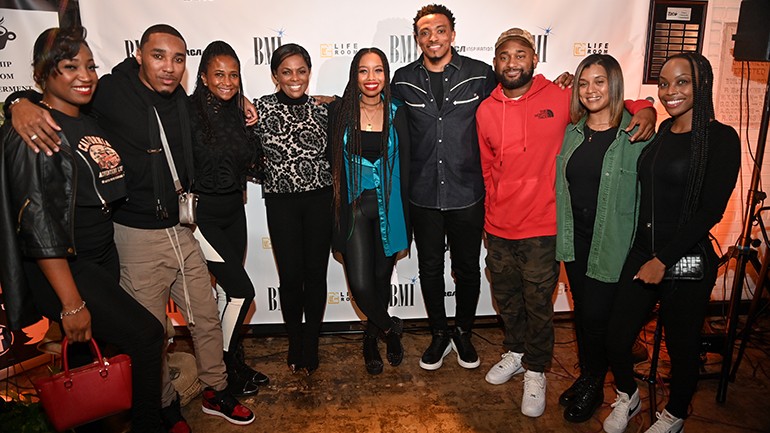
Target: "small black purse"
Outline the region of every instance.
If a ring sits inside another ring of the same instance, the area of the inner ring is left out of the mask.
[[[666,270],[663,280],[674,280],[699,281],[704,278],[704,255],[701,253],[689,253],[691,254],[686,254],[674,265]]]

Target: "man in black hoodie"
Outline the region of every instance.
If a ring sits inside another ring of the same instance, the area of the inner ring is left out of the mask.
[[[148,28],[142,36],[135,58],[127,58],[101,79],[88,113],[96,117],[122,158],[126,171],[127,201],[114,211],[115,241],[119,251],[121,266],[121,285],[165,325],[166,321],[166,305],[170,296],[179,308],[188,324],[194,343],[200,379],[206,388],[203,393],[203,411],[240,425],[250,424],[254,419],[252,411],[240,404],[227,390],[227,377],[223,360],[222,333],[206,263],[190,228],[180,225],[177,194],[160,138],[164,133],[183,188],[188,189],[192,175],[192,130],[185,91],[180,84],[185,69],[186,44],[180,33],[171,26],[159,24]],[[58,149],[51,145],[58,142],[53,122],[45,109],[22,99],[40,100],[33,91],[13,100],[7,105],[13,114],[12,123],[31,147],[37,144],[49,153]],[[171,383],[168,368],[163,368],[162,413],[166,430],[175,433],[189,432],[190,428],[181,415],[178,396]]]

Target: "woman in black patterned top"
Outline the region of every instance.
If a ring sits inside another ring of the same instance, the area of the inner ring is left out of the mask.
[[[330,253],[332,218],[332,196],[330,166],[326,158],[327,136],[327,108],[323,105],[317,105],[315,99],[306,94],[311,71],[311,59],[306,50],[297,44],[286,44],[277,49],[271,59],[272,78],[279,92],[254,100],[259,120],[256,129],[265,153],[265,179],[263,183],[268,226],[279,275],[279,290],[282,313],[289,337],[288,366],[294,373],[303,369],[308,375],[318,368],[318,340],[326,302],[328,261]]]
[[[254,287],[243,265],[246,249],[247,234],[244,201],[247,170],[255,160],[256,138],[244,127],[244,119],[240,62],[233,48],[223,41],[215,41],[206,46],[200,62],[195,90],[190,98],[197,126],[194,150],[195,175],[193,189],[199,196],[197,212],[199,230],[196,234],[206,257],[208,269],[216,279],[217,295],[224,342],[224,359],[227,370],[228,388],[234,395],[247,395],[256,393],[259,385],[268,385],[269,378],[245,364],[240,330],[254,297]]]

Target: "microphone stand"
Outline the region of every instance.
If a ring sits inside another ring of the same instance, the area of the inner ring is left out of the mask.
[[[758,190],[761,176],[761,172],[770,119],[770,73],[769,75],[766,90],[758,140],[756,150],[755,159],[749,191],[747,195],[745,215],[743,225],[743,229],[736,252],[737,259],[731,292],[726,328],[725,344],[716,401],[723,404],[726,400],[727,389],[731,374],[731,366],[738,325],[739,307],[743,290],[743,283],[746,273],[746,266],[751,260],[751,240],[752,222],[758,206],[766,194]],[[761,298],[761,293],[765,283],[764,278],[767,273],[767,266],[763,265],[764,270],[760,274],[761,279],[757,281],[754,296],[755,300]],[[744,341],[747,336],[748,330],[744,329]],[[740,358],[736,362],[736,369],[740,362]]]

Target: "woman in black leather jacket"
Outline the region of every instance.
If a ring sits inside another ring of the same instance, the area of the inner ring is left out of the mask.
[[[85,30],[81,28],[65,29],[51,28],[42,33],[35,42],[33,60],[35,82],[44,89],[42,103],[61,127],[62,150],[50,157],[31,151],[10,124],[3,125],[0,162],[0,229],[3,235],[0,253],[6,262],[0,270],[0,281],[8,304],[12,327],[18,328],[36,320],[39,316],[27,308],[33,305],[37,313],[60,323],[67,338],[73,342],[87,342],[92,336],[100,342],[112,344],[131,357],[133,366],[132,432],[160,432],[160,375],[163,326],[119,286],[119,261],[113,238],[111,207],[125,196],[123,165],[120,158],[94,120],[80,114],[80,107],[90,102],[97,85],[97,77],[92,53],[85,41]]]

